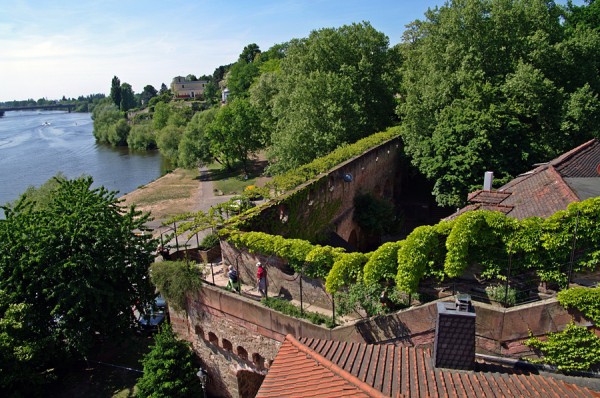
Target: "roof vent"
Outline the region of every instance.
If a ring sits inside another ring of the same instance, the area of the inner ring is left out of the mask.
[[[487,191],[491,191],[492,189],[493,176],[493,172],[491,171],[486,171],[484,175],[484,179],[483,190]]]

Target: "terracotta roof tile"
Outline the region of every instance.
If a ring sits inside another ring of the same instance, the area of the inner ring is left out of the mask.
[[[487,397],[510,396],[533,397],[600,397],[600,392],[595,391],[546,376],[496,365],[477,363],[472,371],[434,368],[431,350],[389,345],[371,345],[359,343],[350,343],[313,339],[296,339],[288,334],[256,397],[310,397],[314,396],[325,397],[353,396],[360,397],[386,396],[391,397]]]
[[[480,209],[495,211],[500,211],[512,217],[519,219],[535,216],[546,218],[560,210],[564,210],[570,203],[578,201],[587,197],[597,195],[598,188],[588,188],[600,186],[600,141],[594,139],[567,152],[547,163],[541,165],[532,170],[517,177],[497,190],[493,191],[478,190],[469,194],[468,201],[472,203],[446,218],[453,219],[465,212]],[[576,193],[578,189],[580,193],[581,197]]]

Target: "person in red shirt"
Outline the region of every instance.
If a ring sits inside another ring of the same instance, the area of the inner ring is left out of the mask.
[[[266,271],[260,262],[257,262],[256,267],[257,265],[257,289],[259,293],[260,293],[262,297],[267,297],[266,280]]]

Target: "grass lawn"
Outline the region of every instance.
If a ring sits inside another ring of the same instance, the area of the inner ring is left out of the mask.
[[[257,181],[260,176],[260,173],[252,172],[246,177],[242,169],[237,169],[230,171],[222,169],[220,165],[215,163],[208,166],[207,178],[213,181],[213,188],[224,195],[241,194],[248,185],[256,185]],[[262,168],[258,171],[262,172]]]

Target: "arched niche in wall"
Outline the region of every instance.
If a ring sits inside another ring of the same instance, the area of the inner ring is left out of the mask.
[[[228,351],[232,352],[233,349],[232,344],[229,340],[223,338],[222,341],[222,345],[223,349],[227,350]]]
[[[252,356],[252,361],[257,368],[263,368],[264,366],[264,358],[258,353],[253,353]]]
[[[247,350],[242,347],[243,346],[239,346],[236,348],[236,352],[239,357],[245,360],[248,360],[248,354]]]
[[[218,338],[213,332],[209,332],[208,335],[208,339],[210,343],[216,346],[219,346]]]

